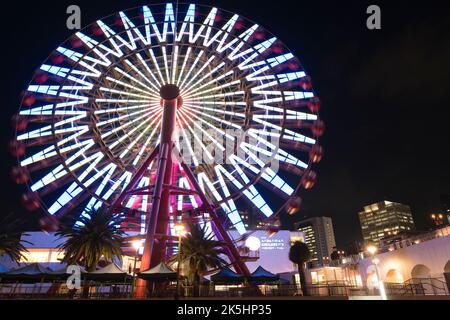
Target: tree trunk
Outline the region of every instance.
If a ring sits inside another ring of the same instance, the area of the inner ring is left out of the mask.
[[[200,275],[197,273],[196,272],[194,276],[193,287],[193,293],[194,297],[199,297],[200,295]]]
[[[89,280],[85,278],[83,284],[82,294],[82,298],[85,299],[89,299],[89,293],[90,289]],[[92,267],[87,268],[87,272],[89,273],[95,271],[96,267],[96,266]]]
[[[298,265],[298,269],[300,281],[302,292],[303,296],[308,296],[308,292],[306,282],[305,272],[304,263],[299,263]]]

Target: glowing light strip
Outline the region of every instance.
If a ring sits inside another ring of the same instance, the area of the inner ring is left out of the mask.
[[[154,93],[154,90],[143,83],[137,79],[130,75],[128,73],[117,67],[116,66],[114,70],[120,73],[127,78],[138,84],[142,87],[150,91],[153,91]]]
[[[260,167],[262,170],[264,167],[264,172],[262,173],[261,177],[283,192],[290,196],[293,194],[294,190],[292,187],[279,176],[269,167],[265,167],[267,165],[261,159],[248,149],[249,144],[245,143],[240,144],[240,148],[246,152]],[[247,162],[243,160],[238,157],[236,157],[239,163],[240,163],[252,171],[256,174],[260,174],[260,169],[258,169]]]
[[[146,141],[142,147],[140,151],[134,161],[133,160],[133,165],[136,166],[146,149],[151,140],[156,133],[156,132],[159,126],[160,127],[162,119],[160,118],[157,125],[155,127]]]
[[[156,68],[161,81],[163,84],[164,86],[166,83],[162,75],[162,73],[153,51],[153,49],[149,49],[150,54],[154,65],[155,65]]]
[[[143,98],[147,98],[151,99],[153,97],[158,97],[153,95],[153,96],[138,94],[136,94],[124,91],[118,90],[102,87],[100,87],[100,91],[102,91],[116,94],[129,96],[134,97]]]
[[[99,185],[95,192],[95,195],[100,196],[104,189],[106,187],[110,180],[112,175],[116,169],[118,167],[113,163],[111,163],[100,172],[100,176],[107,172],[107,174]],[[103,203],[102,201],[98,201],[96,197],[92,197],[88,203],[83,211],[81,216],[84,217],[88,217],[88,216],[87,212],[91,210],[95,210],[99,209],[102,205]],[[84,225],[78,221],[77,221],[77,225]]]
[[[195,68],[203,54],[204,54],[204,50],[201,50],[198,54],[194,61],[194,62],[188,72],[179,86],[181,88],[183,88],[184,84],[189,77],[193,70]]]
[[[194,76],[192,76],[188,82],[181,88],[188,88],[189,91],[189,86],[199,75],[203,70],[209,66],[211,62],[215,59],[215,56],[211,56],[207,61],[207,62],[202,65],[202,66],[197,72]]]
[[[291,130],[285,129],[285,134],[283,135],[283,139],[289,140],[293,140],[310,144],[315,144],[316,142],[315,140],[295,132]],[[253,118],[254,121],[262,124],[272,128],[281,132],[282,128],[279,126],[266,121],[264,121],[258,118]],[[258,129],[258,133],[265,134],[267,134]]]
[[[156,116],[153,119],[150,124],[146,127],[144,131],[135,138],[135,140],[133,140],[131,144],[129,144],[119,157],[121,159],[125,157],[127,153],[131,150],[144,135],[148,130],[154,126],[154,123],[160,119],[162,114],[162,110],[158,112],[157,112]]]
[[[189,33],[189,39],[192,39],[193,35],[193,23],[195,19],[195,4],[190,4],[188,9],[184,20],[176,38],[176,42],[180,42],[183,37],[186,33],[185,32],[188,22],[189,24],[189,30],[188,35]]]
[[[107,109],[97,110],[93,113],[95,114],[114,113],[118,113],[118,112],[134,110],[139,109],[144,109],[149,110],[149,107],[154,106],[153,104],[142,104],[144,105],[139,105],[127,107],[123,107]]]
[[[190,154],[193,161],[194,166],[198,167],[199,166],[199,162],[192,149],[192,147],[190,141],[187,136],[183,126],[180,120],[180,118],[177,114],[177,120],[179,127],[180,128],[185,142]],[[178,149],[181,150],[180,145],[179,147],[179,142],[178,140],[177,145]]]
[[[155,94],[154,97],[159,97],[159,88],[142,73],[131,61],[127,60],[124,61],[140,76],[148,83],[156,89],[149,88],[149,90]]]
[[[219,81],[222,78],[234,73],[232,70],[226,73],[225,75],[223,74],[217,78],[212,80],[207,83],[204,83],[204,80],[210,77],[220,69],[224,67],[226,63],[222,62],[220,64],[213,68],[213,69],[198,80],[194,84],[189,87],[189,95],[203,88],[209,84],[212,83]],[[184,97],[184,95],[187,90],[182,90],[181,93]],[[202,84],[202,86],[196,89],[195,88],[200,84]]]
[[[180,110],[183,115],[188,119],[189,119],[191,123],[201,131],[205,136],[209,138],[210,142],[211,140],[223,153],[225,150],[225,149],[222,144],[221,144],[215,139],[205,130],[188,115],[187,113]]]
[[[173,59],[172,72],[172,79],[171,83],[174,84],[175,84],[176,78],[176,73],[178,66],[177,62],[178,58],[178,54],[179,48],[178,46],[175,46]]]
[[[192,114],[190,115],[194,117],[205,124],[219,133],[223,136],[225,136],[230,139],[234,141],[235,139],[236,138],[228,134],[227,133],[216,126],[215,126],[209,122],[202,119],[202,117],[196,115],[196,114]],[[184,111],[181,110],[179,111],[184,113]]]
[[[102,140],[103,139],[113,134],[126,128],[134,123],[135,123],[149,116],[153,112],[149,112],[137,118],[122,125],[108,132],[101,135]],[[112,120],[116,120],[118,119],[114,119]]]
[[[167,80],[167,83],[171,83],[169,72],[168,61],[167,56],[166,47],[162,47],[161,49],[162,49],[164,63]]]
[[[155,75],[150,68],[147,63],[143,58],[140,53],[137,53],[137,56],[141,63],[145,68],[146,70],[151,76],[156,83],[156,84],[158,84],[153,86],[157,89],[162,86],[161,84]]]
[[[191,47],[188,47],[181,70],[176,84],[179,88],[179,84],[182,78],[185,68],[191,52]]]
[[[206,113],[204,113],[198,110],[193,109],[187,106],[184,106],[188,109],[193,112],[198,113],[205,117],[210,118],[224,124],[232,127],[241,131],[242,127],[236,124],[219,118]]]

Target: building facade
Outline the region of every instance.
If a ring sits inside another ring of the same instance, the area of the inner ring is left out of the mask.
[[[311,252],[311,264],[314,266],[322,266],[330,262],[330,256],[336,246],[332,220],[330,217],[314,217],[305,219],[295,223],[295,229],[303,233],[304,235],[305,241]]]
[[[409,206],[403,204],[387,201],[382,201],[364,207],[363,211],[359,212],[359,219],[365,245],[370,244],[379,246],[380,240],[386,237],[397,234],[401,232],[414,230],[415,227],[411,211]]]

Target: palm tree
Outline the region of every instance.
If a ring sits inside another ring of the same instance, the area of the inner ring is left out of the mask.
[[[211,268],[216,269],[221,268],[228,263],[221,257],[225,253],[223,249],[224,244],[220,241],[214,240],[214,237],[212,233],[208,233],[206,224],[202,227],[195,224],[189,223],[188,227],[190,231],[183,240],[181,244],[181,248],[179,254],[171,258],[172,262],[178,261],[186,267],[186,272],[191,280],[194,288],[194,296],[199,296],[200,282],[203,275]]]
[[[304,242],[297,241],[291,246],[289,254],[289,260],[298,265],[298,269],[302,291],[304,296],[308,295],[306,283],[305,270],[305,263],[309,261],[311,257],[310,251],[308,247]]]
[[[23,253],[29,251],[24,247],[23,243],[32,244],[27,241],[21,241],[21,237],[24,233],[23,227],[24,223],[22,219],[16,218],[14,214],[10,213],[3,218],[0,222],[0,256],[6,255],[13,261],[18,265],[20,260],[27,260]]]
[[[57,233],[57,235],[67,240],[59,247],[65,252],[62,262],[66,263],[69,265],[79,264],[84,266],[88,272],[95,271],[99,262],[102,258],[107,262],[113,262],[115,258],[122,259],[122,254],[123,232],[120,227],[123,220],[119,215],[112,214],[105,208],[87,210],[87,213],[81,217],[78,223],[74,223],[69,226],[63,226]]]

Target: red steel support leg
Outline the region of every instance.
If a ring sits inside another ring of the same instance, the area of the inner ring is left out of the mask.
[[[246,264],[242,260],[238,251],[229,235],[224,228],[217,215],[214,209],[207,198],[202,191],[198,183],[188,165],[182,162],[181,164],[194,188],[197,192],[203,204],[209,211],[212,219],[212,226],[215,233],[221,241],[226,242],[226,250],[231,261],[237,272],[246,276],[249,277],[251,274]]]
[[[151,163],[155,158],[158,154],[159,150],[159,146],[157,146],[150,155],[144,163],[139,169],[133,177],[130,182],[124,190],[122,191],[120,195],[115,201],[111,207],[112,212],[116,211],[116,210],[122,206],[122,203],[128,195],[128,192],[132,190],[143,176],[148,169]]]
[[[178,93],[174,99],[163,99],[162,104],[164,109],[162,122],[160,142],[160,149],[158,157],[158,168],[151,209],[148,219],[144,249],[140,270],[143,271],[155,266],[161,262],[165,254],[165,239],[159,240],[159,243],[155,243],[155,234],[166,234],[168,229],[169,222],[170,190],[163,186],[172,184],[172,152],[174,143],[172,137],[175,127]],[[146,281],[140,279],[137,283],[137,297],[145,297]]]

